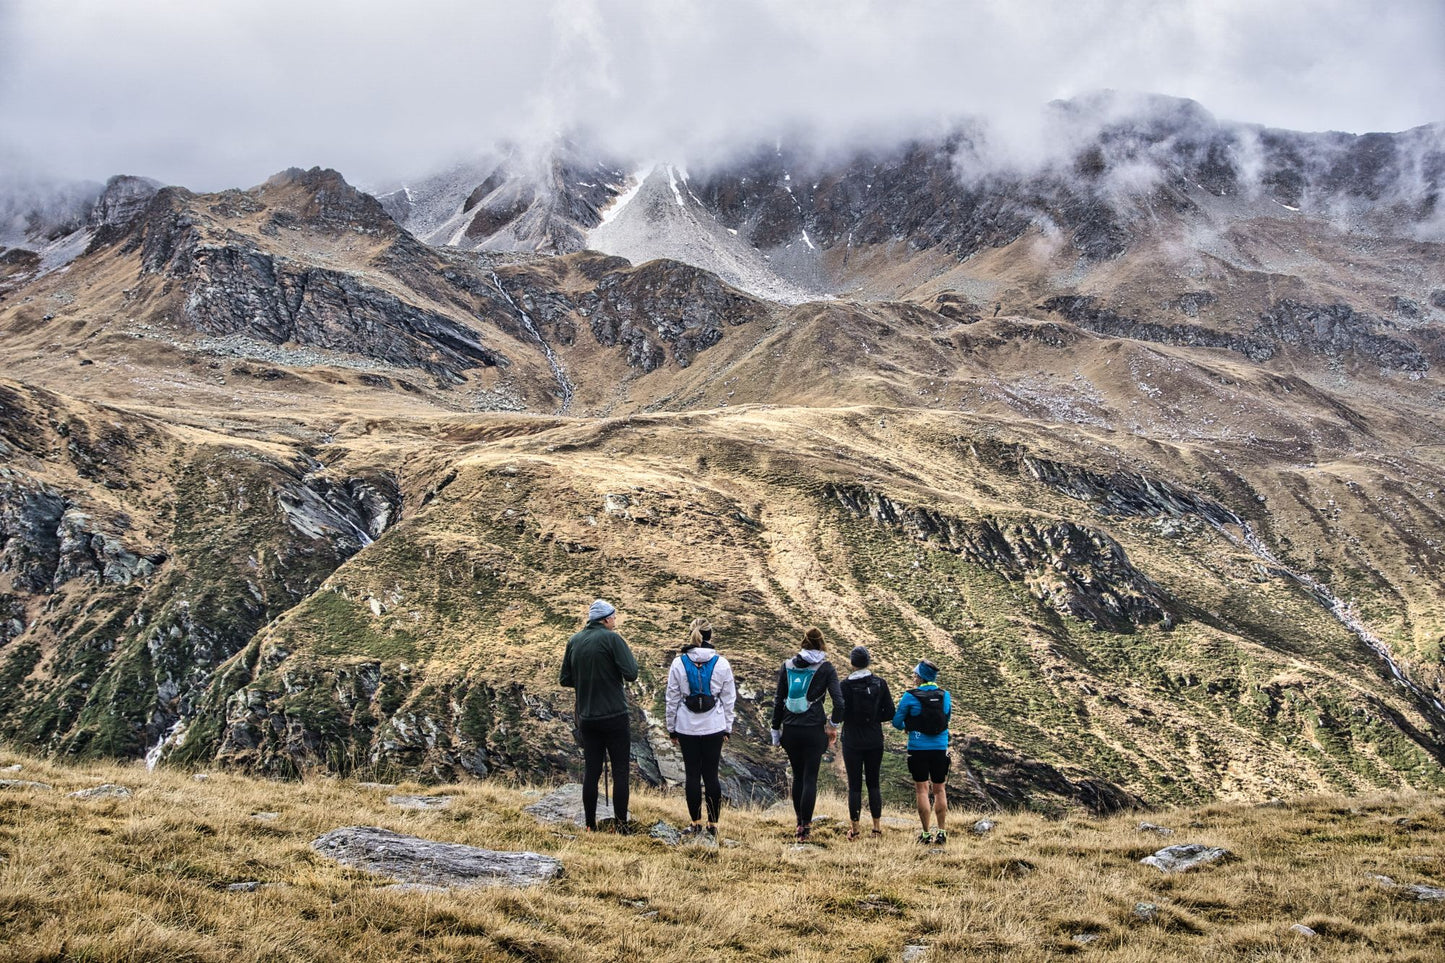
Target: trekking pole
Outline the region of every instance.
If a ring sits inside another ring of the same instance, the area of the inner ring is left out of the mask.
[[[610,754],[604,752],[603,761],[603,768],[602,779],[604,795],[604,801],[610,808]]]

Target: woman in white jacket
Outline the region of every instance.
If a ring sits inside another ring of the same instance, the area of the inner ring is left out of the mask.
[[[707,620],[698,618],[690,626],[690,637],[670,667],[666,687],[666,725],[672,742],[681,749],[685,771],[685,792],[691,824],[683,833],[688,836],[703,834],[714,841],[721,800],[719,768],[723,743],[729,739],[735,720],[736,687],[733,672],[727,660],[718,654],[711,644],[712,629]],[[707,824],[705,830],[701,820],[704,797],[706,802]]]

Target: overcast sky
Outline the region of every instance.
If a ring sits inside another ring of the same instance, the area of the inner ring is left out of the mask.
[[[1106,88],[1191,97],[1221,118],[1306,130],[1399,130],[1445,118],[1445,0],[692,0],[438,0],[319,2],[288,0],[0,0],[0,168],[98,179],[125,171],[203,190],[252,185],[285,166],[330,166],[369,186],[443,166],[504,139],[537,142],[585,124],[621,151],[682,160],[802,122],[825,132],[933,126],[967,114],[1009,120],[1052,100]]]

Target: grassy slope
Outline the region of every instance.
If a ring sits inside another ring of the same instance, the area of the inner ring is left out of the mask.
[[[635,699],[660,715],[660,679],[682,628],[695,612],[709,614],[744,684],[766,696],[776,664],[808,623],[819,623],[840,650],[863,642],[897,687],[920,652],[938,659],[959,699],[959,731],[1121,785],[1151,803],[1441,784],[1440,766],[1393,725],[1412,711],[1378,676],[1361,644],[1291,582],[1261,574],[1254,558],[1198,524],[1166,537],[1155,520],[1107,518],[1038,484],[988,453],[990,442],[936,418],[862,411],[827,413],[794,409],[542,425],[544,430],[433,450],[425,472],[453,479],[434,498],[330,577],[322,589],[262,631],[230,668],[184,758],[201,759],[216,750],[223,699],[244,685],[325,738],[301,763],[364,764],[372,752],[372,725],[398,712],[408,727],[475,727],[464,742],[486,742],[503,767],[541,774],[553,750],[566,747],[569,698],[555,683],[555,660],[590,598],[616,598],[644,668]],[[959,519],[1073,519],[1119,538],[1133,563],[1182,606],[1178,628],[1109,633],[1036,601],[1030,586],[841,509],[824,482],[861,479],[905,502],[935,506]],[[743,733],[764,729],[766,704],[743,707]],[[232,761],[276,766],[274,741]],[[421,746],[406,762],[425,767],[439,757]],[[370,695],[354,681],[369,674],[382,681]]]
[[[1371,879],[1384,874],[1403,884],[1445,885],[1445,800],[1439,793],[1310,798],[1264,807],[1225,804],[1167,810],[1150,819],[1178,830],[1169,841],[1224,845],[1236,860],[1174,877],[1137,863],[1166,842],[1137,828],[1138,817],[1050,821],[1029,815],[994,816],[999,827],[981,839],[963,831],[981,814],[956,809],[948,851],[931,854],[912,841],[910,813],[892,808],[884,840],[848,843],[834,827],[819,830],[819,849],[797,853],[787,841],[791,813],[727,810],[723,834],[741,845],[720,850],[670,849],[646,838],[588,837],[537,824],[521,810],[535,794],[488,780],[445,788],[457,801],[445,812],[406,812],[384,804],[385,792],[330,778],[287,784],[222,774],[197,783],[187,773],[94,765],[71,768],[0,752],[0,765],[23,764],[16,777],[50,783],[53,791],[0,789],[0,959],[15,961],[165,959],[176,961],[265,960],[476,960],[607,961],[896,959],[905,944],[926,944],[929,959],[1046,960],[1078,950],[1077,934],[1098,934],[1087,953],[1109,960],[1433,961],[1445,936],[1441,903],[1417,903]],[[413,893],[385,890],[385,880],[332,865],[309,850],[311,839],[345,825],[375,825],[436,840],[555,855],[565,863],[565,877],[540,889]],[[645,822],[681,820],[684,804],[675,793],[635,797],[634,815]],[[131,787],[132,799],[79,801],[63,794],[106,781]],[[225,886],[248,880],[276,885],[253,893],[229,893]],[[1139,901],[1160,907],[1155,923],[1133,918]],[[844,813],[836,798],[824,798],[819,811],[836,819]],[[1300,922],[1321,934],[1312,940],[1288,932]]]

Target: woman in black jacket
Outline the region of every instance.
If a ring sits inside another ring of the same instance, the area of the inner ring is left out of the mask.
[[[866,780],[873,837],[881,836],[882,797],[880,783],[880,774],[884,745],[882,722],[893,718],[895,707],[887,681],[869,671],[871,657],[867,648],[858,645],[849,656],[854,671],[841,684],[845,708],[841,744],[847,779],[851,827],[847,838],[854,841],[860,834],[859,820],[861,811],[862,783]]]
[[[780,667],[771,725],[773,745],[781,745],[788,757],[792,773],[792,797],[797,823],[796,837],[800,842],[808,839],[816,800],[817,780],[823,754],[837,737],[837,725],[842,720],[843,698],[836,669],[827,661],[823,636],[818,628],[809,626],[804,635],[803,648]],[[823,711],[822,700],[826,694],[832,702],[831,718]]]

